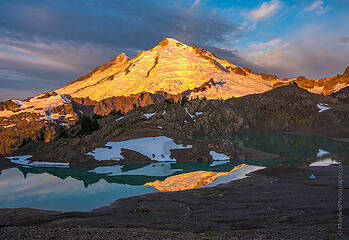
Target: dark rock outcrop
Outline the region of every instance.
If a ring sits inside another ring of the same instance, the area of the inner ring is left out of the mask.
[[[331,96],[336,98],[342,102],[348,104],[349,102],[349,87],[347,87],[342,89],[337,92],[330,95]]]
[[[17,104],[10,100],[7,101],[3,102],[0,102],[0,111],[11,110],[15,110],[21,106],[18,106]]]

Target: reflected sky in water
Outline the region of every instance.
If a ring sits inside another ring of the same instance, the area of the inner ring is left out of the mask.
[[[35,174],[28,173],[25,178],[23,174],[17,167],[3,171],[0,177],[0,197],[1,201],[0,208],[17,207],[30,207],[44,209],[53,209],[65,211],[85,211],[93,209],[99,206],[107,205],[117,199],[133,196],[146,193],[157,192],[154,188],[140,185],[134,186],[126,184],[110,183],[103,179],[101,179],[97,182],[86,187],[82,181],[69,177],[62,179],[47,173]]]
[[[255,166],[269,166],[281,164],[306,166],[319,161],[341,161],[345,164],[349,164],[349,149],[347,144],[322,139],[288,135],[270,135],[256,134],[249,135],[230,136],[226,138],[240,145],[278,154],[282,158],[275,160],[249,160],[229,162],[213,163],[166,163],[134,164],[85,168],[39,168],[29,167],[13,168],[1,171],[0,178],[0,208],[21,207],[30,207],[42,209],[53,209],[65,211],[87,211],[98,207],[107,205],[118,199],[148,193],[159,191],[149,186],[142,186],[146,183],[165,179],[169,176],[200,170],[209,171],[229,171],[236,166],[243,163]]]

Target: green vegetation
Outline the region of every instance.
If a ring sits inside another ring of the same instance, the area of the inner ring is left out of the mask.
[[[65,128],[62,128],[59,133],[58,137],[61,138],[67,138],[68,136],[68,134]]]
[[[187,96],[183,96],[185,97],[181,97],[183,98],[181,99],[177,101],[176,101],[173,99],[165,99],[165,103],[170,104],[179,104],[183,106],[188,102],[188,98]]]
[[[120,110],[112,109],[114,110],[110,111],[109,115],[124,115],[124,113],[119,109]]]
[[[94,113],[93,115],[93,119],[100,119],[104,118],[104,116]]]
[[[99,129],[100,126],[99,125],[97,118],[91,118],[88,116],[82,115],[79,119],[77,123],[81,126],[81,128],[79,132],[79,135],[84,135],[89,134]]]

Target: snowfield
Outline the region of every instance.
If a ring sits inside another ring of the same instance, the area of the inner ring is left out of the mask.
[[[214,151],[210,151],[210,155],[212,156],[213,160],[217,160],[221,161],[230,159],[229,157],[224,154],[218,153]]]
[[[315,162],[310,164],[309,166],[318,166],[322,167],[325,166],[329,166],[333,164],[339,164],[339,162],[335,160],[334,160],[331,158],[328,158],[318,161]]]
[[[156,114],[157,113],[152,113],[148,114],[144,114],[144,116],[148,119]]]
[[[188,109],[186,108],[188,107],[184,107],[185,110],[188,115],[192,118],[194,122],[197,121],[193,118],[196,116],[200,116],[199,115],[203,114],[203,112],[196,112],[195,115],[189,113]]]
[[[319,110],[318,112],[322,112],[327,110],[332,108],[327,106],[329,105],[321,103],[319,104],[317,104],[317,106]]]
[[[97,161],[106,160],[113,160],[118,161],[122,159],[121,150],[124,149],[132,150],[138,152],[147,157],[153,160],[160,161],[175,161],[177,160],[170,157],[172,149],[185,149],[192,148],[192,145],[185,146],[180,144],[178,146],[173,139],[165,136],[158,137],[147,137],[117,142],[109,142],[106,144],[106,148],[97,148],[93,151],[86,154],[93,156]]]
[[[328,154],[330,154],[330,153],[321,149],[318,149],[317,157],[320,158]]]
[[[57,113],[52,114],[51,109],[58,106],[71,103],[69,99],[63,95],[51,96],[47,98],[40,98],[43,94],[37,96],[29,99],[28,101],[10,100],[20,107],[14,111],[10,111],[6,110],[4,111],[0,111],[0,117],[8,117],[19,114],[24,113],[35,113],[41,116],[40,119],[42,120],[46,120],[50,121],[59,119],[61,116],[67,118],[72,117],[72,115],[61,115]]]
[[[223,183],[228,183],[228,182],[240,179],[246,178],[249,173],[259,170],[263,169],[266,167],[254,166],[249,166],[251,165],[247,166],[249,167],[239,168],[233,171],[226,175],[220,177],[211,183],[202,187],[213,187]]]
[[[339,162],[329,157],[323,157],[330,154],[330,152],[328,152],[319,148],[318,150],[317,157],[318,158],[322,160],[320,160],[310,164],[309,166],[328,166],[334,164],[339,164]]]
[[[124,117],[119,117],[119,118],[114,121],[118,121],[124,119]]]
[[[16,126],[16,124],[9,124],[11,125],[1,126],[4,128],[10,128]]]

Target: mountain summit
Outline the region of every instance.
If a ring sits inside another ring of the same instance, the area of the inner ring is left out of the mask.
[[[60,89],[55,91],[59,94],[67,94],[77,98],[83,98],[88,97],[92,100],[100,101],[100,100],[115,96],[127,96],[145,91],[152,93],[159,91],[166,92],[172,94],[178,94],[188,90],[193,90],[190,97],[205,96],[210,99],[229,98],[233,96],[240,96],[251,94],[264,92],[271,89],[273,85],[279,80],[276,77],[268,78],[260,74],[253,73],[247,69],[243,69],[225,60],[219,58],[210,52],[195,46],[191,47],[171,38],[164,38],[158,45],[147,51],[141,51],[137,56],[132,59],[128,58],[124,52],[109,62],[98,67],[87,74],[77,79],[71,83]],[[203,87],[205,91],[200,91]]]

